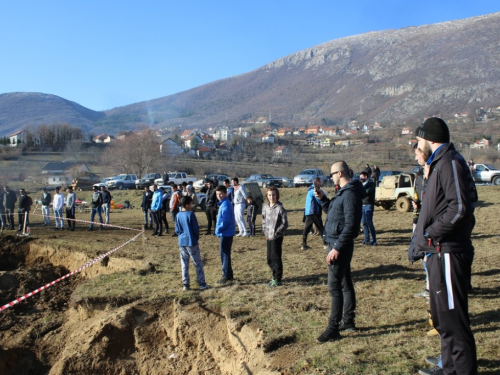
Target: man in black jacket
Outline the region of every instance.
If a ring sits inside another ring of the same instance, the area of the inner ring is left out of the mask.
[[[153,220],[150,209],[152,201],[153,193],[149,188],[150,187],[144,187],[144,191],[142,196],[142,200],[141,207],[143,211],[144,217],[144,229],[148,229],[148,216],[149,218],[149,222],[150,224],[149,229],[152,229],[153,224]]]
[[[41,197],[42,211],[43,216],[44,226],[49,226],[50,224],[50,205],[52,201],[52,197],[50,193],[48,192],[46,188],[43,188]]]
[[[431,315],[433,323],[441,338],[442,374],[477,374],[477,358],[475,341],[471,330],[468,309],[468,289],[474,252],[474,248],[471,241],[471,233],[475,224],[474,210],[477,199],[477,192],[469,169],[465,161],[450,142],[449,128],[441,118],[431,117],[416,129],[418,148],[424,151],[429,149],[432,153],[426,163],[427,183],[421,210],[415,232],[417,239],[417,249],[427,254],[427,267],[429,276]],[[440,368],[429,370],[421,370],[421,373],[439,373]]]
[[[348,165],[343,161],[334,163],[331,167],[331,177],[335,185],[340,185],[339,189],[331,200],[326,197],[321,189],[316,191],[316,195],[320,200],[324,210],[327,214],[324,230],[324,239],[328,246],[326,261],[328,265],[328,288],[332,298],[330,318],[326,330],[317,338],[317,342],[324,343],[341,339],[340,330],[350,331],[355,329],[354,323],[356,302],[355,293],[351,277],[350,265],[354,248],[354,240],[359,233],[362,210],[362,200],[364,193],[362,184],[356,180],[351,180]]]
[[[100,192],[99,191],[97,186],[93,186],[93,191],[91,205],[91,216],[90,220],[91,222],[90,227],[86,230],[91,231],[93,230],[93,226],[94,220],[96,213],[98,214],[100,222],[100,230],[104,229],[103,228],[102,209],[102,196]]]
[[[5,195],[4,191],[0,189],[0,229],[3,233],[3,231],[6,227],[6,223],[5,208],[4,203]]]
[[[207,230],[205,235],[212,235],[212,225],[216,226],[215,225],[216,221],[216,208],[217,200],[216,193],[213,180],[207,178],[203,181],[205,181],[205,185],[199,191],[206,194],[206,199],[205,203],[206,207],[206,215],[208,223]]]
[[[5,194],[4,203],[5,201],[5,210],[6,220],[8,223],[8,229],[10,230],[14,230],[14,216],[15,204],[17,201],[17,197],[14,191],[10,190],[9,186],[5,186],[4,188]]]
[[[363,199],[362,206],[362,217],[361,222],[363,226],[364,238],[362,244],[374,246],[377,246],[376,233],[373,222],[374,207],[375,201],[375,183],[368,176],[364,171],[360,173],[360,180],[363,184],[363,187],[366,191],[366,195]],[[370,234],[371,236],[371,242],[370,239]]]
[[[32,201],[30,197],[26,193],[25,189],[20,189],[20,196],[18,208],[18,221],[19,223],[18,228],[18,232],[25,230],[29,225],[29,213]]]

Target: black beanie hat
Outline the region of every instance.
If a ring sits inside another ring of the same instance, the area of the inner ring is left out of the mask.
[[[440,118],[436,117],[431,117],[426,119],[423,124],[416,129],[416,136],[424,139],[428,141],[440,143],[450,143],[450,136],[448,127],[445,121]]]

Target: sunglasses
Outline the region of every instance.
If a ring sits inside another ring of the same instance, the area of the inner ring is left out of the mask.
[[[339,171],[335,171],[335,172],[330,173],[330,178],[334,177],[332,176],[334,175],[338,173],[339,173]]]

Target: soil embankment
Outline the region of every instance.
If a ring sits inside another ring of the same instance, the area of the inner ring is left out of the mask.
[[[81,301],[70,303],[72,293],[77,284],[100,273],[110,273],[139,267],[139,261],[114,257],[107,261],[87,269],[83,273],[64,280],[34,296],[0,313],[0,373],[4,375],[45,374],[246,374],[254,373],[272,374],[264,350],[262,333],[243,323],[209,309],[201,303],[185,303],[176,299],[165,299],[154,302]],[[64,275],[88,261],[84,253],[51,248],[27,237],[3,236],[0,240],[2,250],[0,256],[0,301],[8,302]]]

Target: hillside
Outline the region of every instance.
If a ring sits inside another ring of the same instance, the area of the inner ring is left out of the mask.
[[[378,31],[334,40],[279,59],[248,73],[214,82],[166,97],[116,108],[101,113],[90,111],[86,113],[76,110],[76,103],[56,101],[52,110],[48,107],[44,120],[64,121],[77,125],[93,127],[94,132],[106,131],[113,133],[142,124],[160,127],[177,126],[206,126],[220,124],[236,124],[246,119],[254,119],[259,116],[270,116],[273,121],[300,125],[319,122],[336,123],[354,119],[370,124],[374,122],[389,123],[419,118],[434,114],[441,114],[445,117],[458,113],[469,112],[481,106],[500,106],[500,62],[498,58],[500,26],[500,12],[468,19],[394,30]],[[33,110],[42,100],[22,105],[19,96],[32,94],[0,94],[0,133],[39,120],[40,109]],[[11,99],[14,104],[5,114],[5,99]]]
[[[76,103],[54,95],[39,93],[14,93],[0,94],[0,133],[8,134],[28,126],[34,126],[44,124],[56,124],[67,123],[71,125],[80,127],[86,132],[90,131],[95,125],[95,122],[106,115],[102,112],[97,112],[84,107]]]

